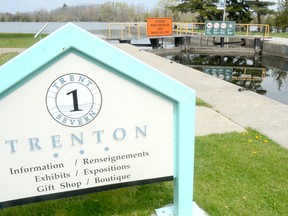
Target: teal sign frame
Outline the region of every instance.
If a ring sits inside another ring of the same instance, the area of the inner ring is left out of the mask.
[[[234,36],[235,34],[235,21],[206,21],[205,24],[205,35],[208,36]]]
[[[133,57],[75,25],[70,22],[53,33],[0,67],[0,103],[14,91],[34,78],[41,73],[44,69],[48,68],[65,56],[72,53],[97,65],[103,67],[112,73],[148,91],[165,99],[173,104],[173,111],[174,115],[173,119],[174,131],[173,139],[174,151],[174,202],[173,206],[166,208],[166,215],[171,215],[181,216],[192,215],[193,195],[194,165],[195,123],[196,96],[194,90],[165,75],[159,71]],[[71,196],[71,192],[67,194],[63,193],[58,196],[57,194],[39,196],[15,200],[7,200],[0,203],[0,208],[40,201]],[[96,192],[84,190],[80,194]],[[74,195],[78,195],[78,190]]]

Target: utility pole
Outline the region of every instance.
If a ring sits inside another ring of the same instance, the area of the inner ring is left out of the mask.
[[[226,7],[226,0],[224,0],[224,4],[223,13],[223,23],[225,21]]]

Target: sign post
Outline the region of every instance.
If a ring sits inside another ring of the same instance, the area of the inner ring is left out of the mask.
[[[1,154],[0,173],[0,208],[53,199],[60,198],[137,185],[174,180],[174,204],[171,209],[172,215],[192,215],[194,160],[195,91],[164,75],[160,72],[78,27],[69,23],[7,63],[0,68],[0,150]],[[25,188],[18,182],[25,182]]]

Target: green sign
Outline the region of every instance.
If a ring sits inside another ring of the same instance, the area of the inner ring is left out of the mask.
[[[227,81],[232,80],[232,75],[233,69],[231,68],[222,68],[218,67],[220,68],[208,67],[210,68],[206,67],[208,68],[204,68],[203,72],[218,78],[220,79],[227,80]]]
[[[235,22],[233,21],[206,21],[205,24],[205,35],[212,36],[234,36],[235,34]]]

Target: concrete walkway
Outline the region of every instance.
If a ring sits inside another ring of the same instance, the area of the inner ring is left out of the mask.
[[[198,135],[204,135],[212,133],[221,133],[235,131],[242,131],[246,128],[253,128],[272,139],[284,147],[288,148],[288,106],[286,105],[250,91],[238,91],[239,86],[230,83],[211,76],[191,68],[168,60],[133,46],[126,44],[116,44],[117,47],[144,62],[190,87],[196,90],[197,97],[212,105],[213,110],[205,111],[201,108],[197,108],[196,129]]]
[[[274,43],[280,44],[284,44],[287,45],[288,43],[288,38],[273,37],[271,38],[265,39],[265,42]]]
[[[202,136],[212,134],[220,134],[230,132],[241,132],[245,131],[245,129],[236,123],[228,119],[214,110],[206,107],[198,106],[196,108],[196,136]]]

